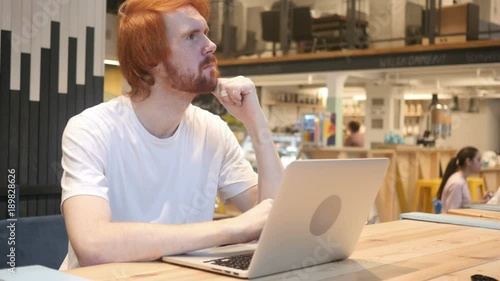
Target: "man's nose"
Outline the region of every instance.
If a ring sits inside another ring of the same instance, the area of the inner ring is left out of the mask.
[[[204,49],[203,51],[203,55],[210,54],[215,52],[217,48],[216,44],[207,37],[208,44],[207,45]]]

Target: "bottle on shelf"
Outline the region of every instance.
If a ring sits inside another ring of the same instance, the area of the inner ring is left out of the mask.
[[[428,108],[429,115],[428,122],[428,128],[436,139],[440,137],[445,138],[451,135],[451,110],[445,105],[439,103],[438,96],[435,92],[432,96],[432,101]]]

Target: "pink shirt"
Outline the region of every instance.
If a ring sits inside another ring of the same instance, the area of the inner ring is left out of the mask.
[[[446,213],[448,210],[452,209],[463,208],[464,204],[469,204],[471,201],[471,197],[466,179],[463,176],[460,172],[455,172],[447,181],[445,186],[441,198],[442,204],[442,213]]]
[[[364,135],[358,132],[357,133],[353,133],[345,139],[344,146],[350,146],[359,147],[363,147],[364,145]]]

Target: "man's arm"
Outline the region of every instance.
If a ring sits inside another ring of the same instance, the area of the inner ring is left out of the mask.
[[[164,255],[177,254],[223,244],[240,243],[256,239],[260,234],[272,204],[272,200],[268,200],[242,215],[231,219],[199,223],[179,225],[172,225],[130,222],[111,222],[111,212],[109,204],[106,200],[97,196],[82,195],[69,198],[63,204],[63,211],[69,239],[81,266],[86,266],[105,263],[131,261],[148,261],[155,260]]]
[[[251,80],[242,76],[229,79],[219,79],[218,87],[213,93],[216,97],[229,112],[244,124],[250,136],[255,152],[259,174],[258,183],[258,203],[268,198],[274,198],[281,183],[284,169],[274,144],[267,120],[259,104],[255,86]],[[231,202],[245,201],[252,200],[252,191],[245,192],[231,199]],[[240,207],[237,203],[234,204]]]

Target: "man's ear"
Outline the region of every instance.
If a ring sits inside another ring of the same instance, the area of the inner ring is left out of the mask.
[[[161,62],[156,65],[157,66],[152,67],[152,72],[154,75],[158,75],[164,73],[165,71],[165,70],[164,66],[162,62]]]

